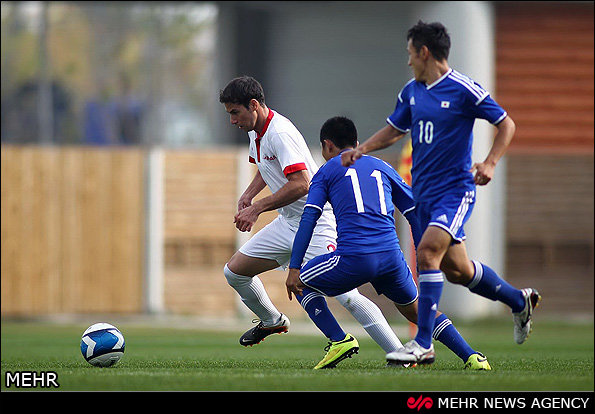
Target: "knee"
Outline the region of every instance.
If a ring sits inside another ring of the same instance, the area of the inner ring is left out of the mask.
[[[444,272],[446,278],[450,283],[463,285],[465,281],[464,275],[460,272],[456,271],[450,271],[448,272]]]
[[[370,315],[374,315],[381,311],[376,304],[371,300],[365,296],[356,288],[341,295],[335,296],[335,297],[344,308],[348,311],[352,313],[357,312],[363,309]]]
[[[237,274],[231,270],[228,265],[230,263],[226,263],[223,269],[224,275],[229,285],[233,287],[236,286],[240,286],[245,285],[250,283],[252,278],[248,276],[245,276]]]
[[[342,294],[335,297],[340,304],[350,312],[357,308],[358,304],[362,303],[362,301],[368,301],[368,299],[360,293],[356,288],[352,290]]]
[[[438,246],[430,243],[420,244],[417,250],[417,265],[420,270],[429,270],[438,269],[440,262],[440,254]]]
[[[352,305],[353,301],[354,294],[353,291],[351,291],[337,296],[335,296],[335,299],[344,307],[348,309]]]
[[[441,269],[445,275],[448,281],[454,284],[467,285],[472,279],[474,274],[474,270],[471,261],[468,266],[445,266]]]

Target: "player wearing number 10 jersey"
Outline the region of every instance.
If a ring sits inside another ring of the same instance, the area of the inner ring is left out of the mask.
[[[470,216],[475,202],[475,185],[486,185],[491,181],[497,163],[504,154],[514,135],[515,125],[507,114],[479,84],[449,67],[450,37],[442,23],[425,23],[420,21],[407,32],[408,63],[415,77],[399,92],[394,112],[387,119],[388,125],[378,131],[361,146],[352,151],[342,154],[342,164],[349,167],[365,153],[390,146],[411,131],[412,143],[412,186],[417,215],[423,234],[417,249],[420,294],[419,305],[418,334],[395,357],[401,361],[414,362],[434,354],[431,334],[434,317],[442,293],[444,273],[449,281],[466,286],[471,291],[489,299],[499,301],[509,306],[513,314],[515,341],[520,344],[526,340],[531,330],[532,312],[539,302],[541,296],[534,288],[517,289],[506,282],[489,267],[477,261],[471,261],[467,256],[463,226]],[[473,126],[476,118],[484,119],[496,126],[497,130],[491,149],[483,162],[472,164]]]
[[[397,98],[398,102],[394,111],[387,119],[388,123],[396,129],[406,133],[410,130],[413,150],[412,185],[415,200],[419,202],[429,202],[441,197],[443,193],[453,189],[464,192],[473,192],[475,188],[474,178],[471,172],[472,134],[475,118],[482,118],[496,125],[508,115],[480,85],[453,69],[449,70],[430,85],[412,79],[404,86]]]

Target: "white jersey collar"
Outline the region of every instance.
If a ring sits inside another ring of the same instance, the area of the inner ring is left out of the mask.
[[[426,85],[427,90],[431,89],[433,87],[439,83],[449,75],[453,70],[452,68],[448,68],[450,69],[443,75],[431,84],[430,85]]]

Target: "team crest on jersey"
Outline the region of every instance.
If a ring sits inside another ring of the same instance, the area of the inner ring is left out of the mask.
[[[413,95],[410,99],[410,105],[415,105],[415,99]]]

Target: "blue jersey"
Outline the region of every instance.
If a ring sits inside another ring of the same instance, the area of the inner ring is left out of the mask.
[[[336,156],[323,165],[313,177],[297,234],[294,240],[290,268],[299,268],[301,264],[317,220],[327,202],[332,205],[337,225],[337,252],[348,254],[363,254],[393,250],[400,248],[395,228],[394,212],[396,207],[410,222],[416,243],[421,235],[413,210],[414,202],[411,189],[392,167],[380,159],[370,156],[364,156],[350,167],[341,166],[341,156]]]
[[[474,190],[475,186],[473,176],[470,170],[472,166],[472,150],[473,136],[472,131],[476,117],[484,119],[495,125],[502,121],[507,114],[480,85],[451,68],[445,75],[430,85],[412,79],[403,88],[399,94],[394,112],[387,118],[387,122],[395,128],[403,132],[411,131],[412,147],[412,185],[415,201],[431,201],[454,188],[467,191]]]

